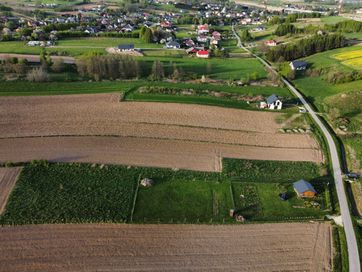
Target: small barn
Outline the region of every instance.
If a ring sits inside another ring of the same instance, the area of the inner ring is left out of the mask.
[[[317,193],[313,186],[308,182],[303,179],[293,183],[293,187],[298,196],[298,197],[307,198],[314,197]]]

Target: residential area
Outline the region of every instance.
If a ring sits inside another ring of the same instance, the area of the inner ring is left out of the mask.
[[[362,22],[359,17],[362,6],[358,1],[304,0],[207,1],[181,0],[43,1],[3,0],[0,7],[0,271],[195,271],[360,271],[362,218],[362,89]]]

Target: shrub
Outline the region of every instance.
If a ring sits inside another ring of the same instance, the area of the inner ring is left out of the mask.
[[[28,72],[26,77],[28,81],[33,82],[45,82],[49,80],[49,76],[47,72],[42,68],[41,67],[39,68],[35,68]]]

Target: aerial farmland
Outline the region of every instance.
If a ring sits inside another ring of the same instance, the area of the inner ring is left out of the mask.
[[[285,3],[281,1],[258,3],[223,1],[140,1],[122,0],[80,3],[64,1],[39,1],[5,0],[0,6],[0,271],[264,271],[359,271],[360,219],[362,209],[360,127],[361,39],[362,23],[349,19],[358,15],[359,4],[349,3],[340,6],[317,1]]]

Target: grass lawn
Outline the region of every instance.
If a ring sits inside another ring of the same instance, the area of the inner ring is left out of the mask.
[[[67,55],[76,56],[83,54],[87,52],[96,52],[105,53],[105,49],[108,47],[114,47],[120,44],[126,44],[131,43],[135,44],[135,48],[162,48],[162,45],[156,44],[147,44],[136,38],[123,38],[101,37],[91,37],[87,38],[79,38],[59,40],[55,46],[45,49],[50,52],[60,52],[67,53]],[[30,54],[39,54],[41,51],[41,47],[33,47],[27,46],[25,42],[19,41],[9,41],[5,42],[0,42],[0,53],[7,53]]]
[[[228,220],[229,210],[233,207],[232,200],[230,193],[230,182],[224,182],[221,183],[213,181],[208,182],[197,180],[182,179],[156,183],[153,187],[147,188],[140,188],[138,194],[137,201],[133,218],[133,222],[154,222],[159,221],[164,223],[177,222],[197,223],[198,222],[208,223],[210,221],[222,223],[223,219]]]
[[[182,58],[169,56],[163,57],[162,56],[152,57],[145,56],[141,60],[145,62],[146,69],[150,70],[153,62],[158,60],[163,62],[165,70],[172,70],[172,65],[176,64],[178,68],[182,68],[184,72],[191,73],[200,77],[205,74],[210,78],[224,80],[240,80],[241,78],[245,78],[253,74],[255,74],[259,79],[266,78],[267,74],[262,64],[257,60],[253,58],[243,58],[239,59],[233,58],[222,58],[200,59],[193,57],[189,57],[187,56]]]
[[[289,91],[284,88],[251,86],[241,87],[207,84],[174,83],[140,80],[138,81],[113,81],[91,82],[60,82],[38,83],[31,83],[24,81],[16,81],[10,82],[0,81],[0,96],[23,95],[50,95],[67,94],[98,93],[121,92],[126,92],[144,86],[154,86],[186,89],[191,88],[201,90],[221,91],[235,93],[255,95],[270,95],[274,93],[284,97],[289,97],[290,95]],[[136,99],[131,92],[128,98],[131,99]]]
[[[334,24],[344,21],[348,20],[350,19],[340,16],[323,16],[322,18],[321,16],[321,21],[326,24]]]

